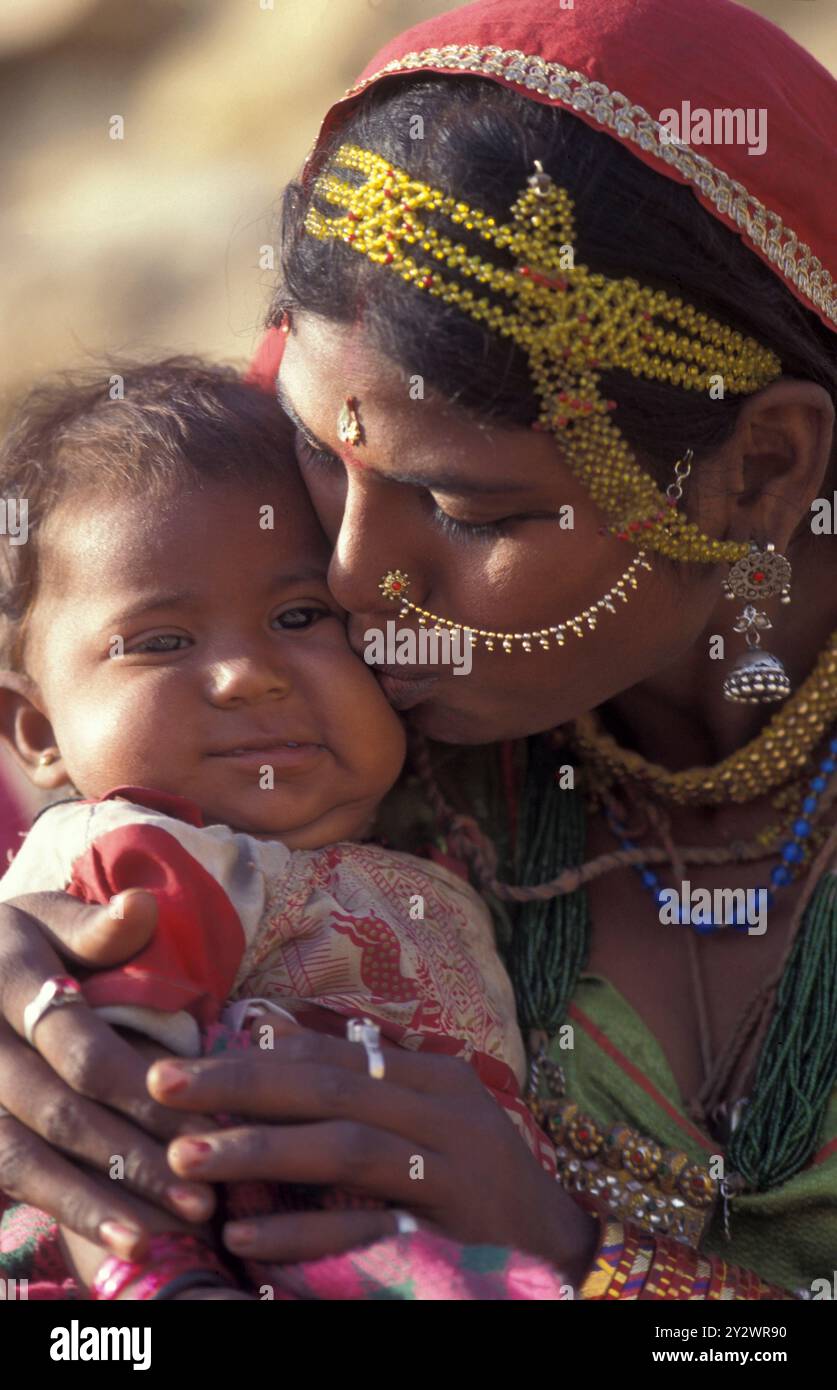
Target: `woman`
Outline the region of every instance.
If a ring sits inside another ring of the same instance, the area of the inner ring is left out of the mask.
[[[329,581],[350,614],[354,643],[400,614],[474,641],[472,679],[455,678],[452,666],[383,672],[383,684],[418,736],[417,766],[441,826],[506,916],[508,958],[532,1052],[537,1109],[556,1140],[562,1185],[551,1184],[504,1131],[489,1102],[443,1061],[404,1057],[384,1083],[369,1080],[352,1045],[298,1033],[261,1056],[152,1070],[148,1105],[140,1060],[80,1010],[52,1010],[38,1029],[36,1053],[19,1044],[24,1006],[61,967],[53,945],[89,966],[115,958],[106,928],[75,905],[31,904],[50,945],[18,913],[3,932],[5,1017],[0,1070],[0,1186],[124,1253],[137,1249],[152,1218],[70,1168],[72,1157],[100,1170],[130,1121],[169,1139],[182,1112],[245,1111],[262,1124],[168,1151],[181,1188],[174,1196],[159,1146],[131,1131],[138,1191],[192,1218],[206,1211],[204,1182],[259,1176],[346,1183],[400,1205],[456,1240],[517,1246],[556,1264],[587,1297],[758,1298],[807,1294],[837,1248],[835,753],[837,669],[833,547],[819,525],[835,487],[833,296],[826,168],[836,95],[827,73],[768,24],[725,0],[702,4],[618,1],[541,16],[531,3],[488,0],[421,26],[388,46],[327,119],[302,184],[287,193],[283,285],[258,370],[272,382],[282,349],[280,396],[298,423],[300,465],[335,552]],[[391,1233],[391,1212],[314,1213],[259,1222],[229,1248],[271,1261],[308,1259]],[[152,930],[137,899],[125,912],[133,949]],[[500,753],[428,751],[424,737],[446,745],[506,743]],[[428,1152],[424,1183],[408,1182],[403,1157]],[[768,659],[760,659],[767,612],[776,622]],[[774,601],[791,591],[792,621]]]

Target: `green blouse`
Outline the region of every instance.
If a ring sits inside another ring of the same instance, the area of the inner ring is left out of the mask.
[[[567,1097],[604,1130],[622,1122],[666,1148],[676,1148],[704,1166],[724,1149],[689,1119],[675,1080],[658,1042],[623,996],[605,978],[584,972],[576,991],[568,1020],[573,1025],[572,1048],[553,1043],[548,1054],[564,1068]],[[737,1265],[757,1271],[764,1279],[794,1293],[811,1292],[812,1280],[825,1278],[831,1283],[837,1258],[837,1088],[831,1098],[819,1148],[806,1167],[779,1188],[764,1193],[744,1194],[732,1198],[729,1209],[730,1240],[725,1234],[720,1202],[700,1248]]]

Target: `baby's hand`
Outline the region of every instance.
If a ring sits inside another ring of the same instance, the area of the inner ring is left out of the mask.
[[[86,1290],[90,1289],[103,1262],[114,1253],[62,1227],[60,1229],[60,1241],[66,1261],[75,1278]],[[153,1212],[146,1218],[146,1223],[153,1233],[165,1234],[170,1233],[202,1237],[210,1246],[213,1242],[210,1226],[183,1222],[162,1210]],[[175,1055],[157,1042],[131,1030],[119,1028],[118,1032],[129,1041],[148,1063],[167,1059]],[[234,1288],[218,1287],[195,1287],[173,1297],[171,1301],[252,1298],[248,1294]],[[132,1299],[134,1284],[129,1284],[117,1297],[118,1301]],[[107,1180],[96,1177],[95,1181],[107,1187]],[[210,1127],[215,1128],[214,1123],[210,1120]]]
[[[77,1280],[88,1290],[92,1286],[100,1268],[109,1255],[108,1251],[62,1228],[61,1239],[66,1259]],[[253,1302],[253,1296],[233,1287],[213,1286],[196,1286],[173,1296],[171,1301],[203,1301],[209,1299],[246,1299]],[[132,1281],[117,1296],[116,1301],[130,1301],[134,1296],[136,1281]]]
[[[109,1256],[111,1252],[60,1226],[60,1241],[66,1261],[75,1278],[86,1290],[90,1288],[100,1267]]]

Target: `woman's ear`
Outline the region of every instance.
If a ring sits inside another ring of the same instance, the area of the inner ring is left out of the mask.
[[[27,676],[10,671],[0,671],[0,739],[10,750],[15,760],[33,784],[43,791],[51,791],[70,783],[49,719],[41,709],[37,687]]]
[[[833,402],[823,387],[813,382],[784,377],[747,400],[741,408],[734,434],[726,447],[725,466],[730,498],[728,537],[772,542],[780,553],[786,551],[794,535],[810,521],[811,503],[826,490],[833,459],[835,413]]]

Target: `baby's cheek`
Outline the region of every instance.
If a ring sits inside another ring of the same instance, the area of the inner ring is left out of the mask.
[[[406,736],[403,723],[389,703],[369,667],[352,654],[351,669],[347,668],[342,687],[341,714],[345,729],[344,743],[348,740],[354,766],[361,768],[378,789],[388,790],[397,777],[406,755]]]
[[[154,785],[154,767],[171,769],[173,759],[172,732],[165,719],[158,714],[152,718],[152,702],[137,698],[79,700],[73,707],[63,728],[57,731],[59,746],[73,784],[86,796],[97,796],[120,784]]]

